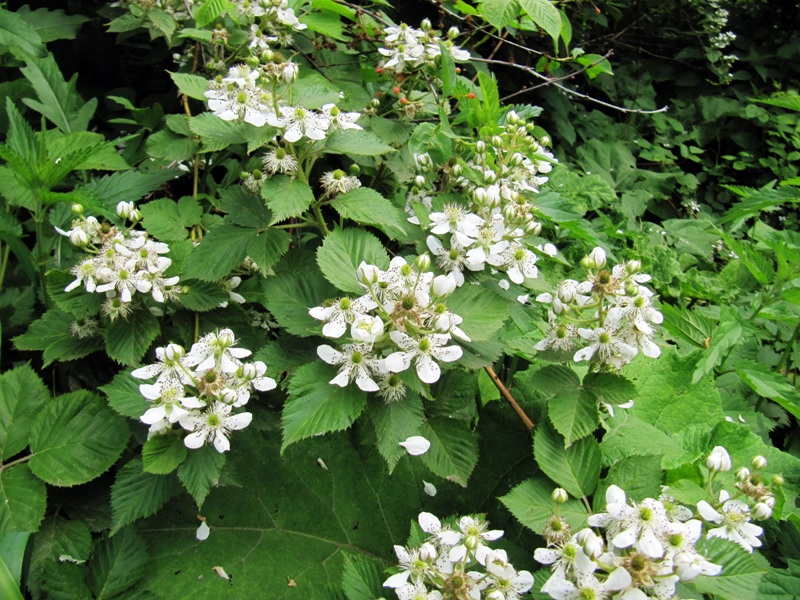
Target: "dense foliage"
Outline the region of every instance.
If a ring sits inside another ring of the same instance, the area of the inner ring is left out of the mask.
[[[779,598],[800,594],[800,464],[798,368],[800,361],[800,238],[798,226],[800,124],[798,6],[739,0],[674,0],[667,2],[497,0],[408,3],[284,0],[124,0],[0,6],[0,199],[0,587],[5,598],[64,599],[255,598],[368,599]]]

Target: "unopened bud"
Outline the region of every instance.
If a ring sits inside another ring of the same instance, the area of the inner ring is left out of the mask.
[[[524,230],[530,235],[538,236],[542,229],[542,224],[539,222],[531,220],[525,224]]]
[[[540,138],[540,142],[541,144],[546,146],[550,144],[551,143],[551,139],[550,137],[545,135]]]
[[[164,356],[167,361],[173,362],[178,360],[185,355],[185,349],[181,346],[174,343],[169,343],[164,350]]]
[[[415,262],[416,268],[421,271],[427,271],[431,265],[431,259],[427,254],[423,254],[418,256]]]
[[[726,449],[720,445],[713,448],[706,461],[706,465],[709,470],[713,472],[725,472],[730,470],[732,466],[731,459]]]
[[[422,175],[416,175],[414,181],[415,185],[420,188],[424,188],[427,182],[426,178]]]
[[[626,265],[626,270],[629,274],[633,274],[638,273],[641,269],[641,262],[637,260],[629,260]]]
[[[750,477],[750,470],[745,467],[741,467],[736,471],[735,476],[737,481],[742,482],[747,481]]]
[[[776,474],[772,476],[771,481],[772,485],[780,487],[784,485],[785,481],[783,476],[780,474]]]
[[[600,247],[595,247],[588,256],[591,262],[594,267],[601,268],[605,266],[606,262],[606,254],[604,250]]]
[[[557,503],[562,504],[566,502],[569,497],[567,491],[564,489],[559,487],[554,489],[551,495],[551,499]]]
[[[448,39],[452,40],[459,36],[460,35],[460,31],[457,27],[453,26],[448,29],[447,34]]]
[[[379,277],[379,270],[376,266],[367,264],[366,262],[362,261],[358,268],[356,273],[358,281],[365,285],[370,286],[377,282]]]
[[[759,502],[754,505],[751,515],[757,520],[765,520],[770,518],[773,513],[773,509],[762,502]]]
[[[426,19],[423,19],[420,25],[420,28],[424,31],[429,31],[432,27],[431,21],[429,19],[425,18]]]
[[[456,278],[451,274],[446,275],[440,275],[435,277],[432,284],[432,288],[435,295],[440,297],[449,295],[456,289],[457,285]]]
[[[476,144],[476,152],[479,154],[484,154],[486,150],[486,145],[484,141],[483,140],[479,140]]]
[[[116,214],[120,217],[124,219],[128,219],[135,207],[133,202],[120,201],[116,206]]]
[[[353,163],[348,169],[349,175],[354,176],[359,176],[361,172],[361,169],[359,165],[355,163]]]
[[[71,206],[71,210],[73,214],[78,215],[82,214],[84,209],[82,205],[78,203],[73,203]]]
[[[452,172],[454,176],[459,176],[461,175],[463,171],[463,167],[458,163],[457,163],[453,165],[451,172]]]
[[[767,458],[762,455],[758,455],[752,458],[751,463],[754,469],[759,470],[763,470],[767,465]]]

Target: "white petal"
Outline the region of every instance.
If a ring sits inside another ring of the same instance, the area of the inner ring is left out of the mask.
[[[225,428],[232,430],[239,430],[248,426],[252,420],[252,414],[248,412],[237,414],[224,419]]]
[[[205,521],[202,521],[196,532],[196,539],[200,541],[205,541],[209,537],[210,533],[210,528]]]
[[[226,452],[230,450],[230,445],[229,441],[225,435],[221,431],[217,431],[214,440],[213,444],[216,450],[220,453]]]
[[[432,384],[439,380],[441,373],[439,365],[428,356],[421,356],[417,359],[416,366],[416,371],[419,379],[425,383]]]
[[[204,431],[199,431],[187,435],[184,439],[184,443],[187,448],[194,449],[201,448],[199,447],[203,446],[206,440],[206,435]]]
[[[441,529],[441,521],[434,515],[427,512],[421,512],[418,517],[418,521],[423,531],[430,534],[438,533]]]
[[[432,497],[436,495],[437,493],[436,487],[432,484],[423,480],[423,489],[426,494]]]
[[[415,456],[421,455],[427,452],[431,444],[427,439],[421,436],[411,436],[404,441],[399,443],[399,445],[403,446],[410,455]]]
[[[326,345],[320,345],[317,349],[317,354],[322,360],[328,364],[333,365],[338,364],[342,361],[343,355],[330,346]]]
[[[410,366],[412,355],[411,353],[399,351],[401,352],[396,352],[388,356],[384,361],[385,368],[392,372],[396,373],[407,370]]]

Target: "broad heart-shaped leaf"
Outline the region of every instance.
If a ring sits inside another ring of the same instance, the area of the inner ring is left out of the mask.
[[[265,181],[261,191],[262,197],[273,214],[270,225],[277,223],[291,217],[301,216],[311,205],[314,201],[314,194],[308,184],[284,175],[278,175]]]
[[[17,531],[36,531],[44,516],[46,505],[46,486],[42,481],[33,475],[27,464],[20,464],[4,470],[0,472],[0,536]]]
[[[143,471],[154,474],[167,474],[175,471],[178,467],[185,459],[187,455],[187,449],[181,436],[171,435],[159,435],[147,440],[142,449],[142,457]]]
[[[714,538],[706,541],[702,544],[698,544],[699,548],[710,562],[724,566],[722,572],[714,577],[700,575],[690,583],[689,587],[700,597],[703,593],[712,594],[716,597],[733,599],[746,598],[757,598],[761,580],[772,568],[764,557],[757,553],[749,553],[733,542],[725,539]]]
[[[345,553],[342,575],[342,587],[348,600],[372,600],[381,596],[384,590],[382,586],[383,582],[383,564],[378,560],[361,555]]]
[[[724,419],[720,395],[710,376],[705,377],[693,384],[691,375],[696,355],[681,356],[673,349],[666,349],[654,366],[653,361],[638,358],[626,367],[626,373],[635,383],[639,391],[637,399],[633,407],[628,410],[630,414],[668,433],[680,432],[689,424],[706,424],[712,427]]]
[[[178,478],[193,498],[198,508],[202,506],[211,489],[218,484],[221,472],[226,462],[226,455],[218,452],[212,447],[207,444],[200,448],[191,452],[178,469]]]
[[[742,379],[760,396],[771,399],[796,417],[800,418],[800,392],[783,376],[763,365],[752,361],[736,364],[736,370]]]
[[[557,486],[542,476],[538,476],[521,483],[500,499],[509,511],[524,525],[539,534],[543,534],[548,520],[553,514],[556,504],[552,499],[551,494]],[[559,513],[567,522],[573,530],[577,531],[586,526],[586,521],[588,514],[585,507],[578,499],[571,497],[564,503],[560,505]]]
[[[379,193],[373,189],[361,187],[337,197],[331,203],[334,209],[344,218],[351,219],[360,224],[376,226],[393,238],[405,233],[406,216],[396,207]]]
[[[557,8],[548,0],[517,0],[524,12],[528,15],[535,24],[545,30],[557,44],[562,28],[562,21],[561,16]]]
[[[227,291],[217,282],[202,281],[186,279],[181,281],[182,287],[182,292],[177,299],[182,305],[191,310],[197,312],[204,312],[217,308],[223,303],[229,301],[230,297]]]
[[[162,507],[179,489],[177,478],[173,475],[156,475],[142,471],[142,460],[134,459],[117,472],[116,479],[111,489],[111,502],[113,521],[110,535],[114,535],[123,527],[141,518],[150,516]]]
[[[108,408],[100,397],[85,391],[80,391],[60,396],[52,401],[41,411],[32,428],[30,438],[30,448],[33,455],[28,463],[33,473],[48,483],[59,486],[71,486],[87,482],[102,474],[117,460],[127,444],[129,433],[125,420]]]
[[[227,214],[226,221],[233,224],[245,227],[265,228],[269,225],[271,214],[264,201],[260,196],[251,192],[239,184],[238,186],[231,186],[219,191],[220,207]]]
[[[191,131],[200,137],[202,145],[202,152],[212,152],[224,149],[235,144],[241,144],[247,142],[246,131],[246,124],[232,121],[225,121],[210,112],[206,112],[190,119],[189,126]]]
[[[474,342],[478,342],[492,339],[503,326],[509,315],[508,302],[501,297],[493,290],[483,286],[470,285],[458,288],[447,300],[447,308],[453,313],[461,316],[465,321],[459,326]]]
[[[291,236],[286,230],[272,228],[260,233],[256,237],[251,239],[247,247],[247,254],[257,265],[261,273],[266,273],[272,269],[286,253],[289,249],[291,244]]]
[[[366,394],[352,384],[343,388],[327,383],[336,376],[336,369],[318,360],[298,369],[292,377],[288,386],[289,396],[283,408],[282,421],[283,438],[282,451],[296,441],[317,435],[348,428],[362,412],[366,405]]]
[[[418,394],[409,392],[405,398],[396,402],[386,402],[378,401],[371,408],[368,413],[372,420],[377,438],[377,448],[388,464],[390,474],[394,470],[399,460],[407,454],[404,448],[398,444],[411,436],[419,435],[420,427],[424,419],[424,411],[422,400]]]
[[[92,537],[88,527],[81,520],[69,520],[61,516],[51,515],[43,521],[39,530],[33,537],[33,548],[31,556],[31,572],[40,572],[47,563],[55,564],[59,562],[74,561],[85,561],[89,558],[92,547]]]
[[[148,556],[146,544],[138,534],[128,527],[111,537],[98,541],[93,551],[88,566],[87,581],[97,600],[112,598],[128,590],[141,580],[146,573],[145,568]]]
[[[205,542],[196,541],[197,511],[183,499],[176,499],[140,528],[155,559],[149,564],[143,587],[157,593],[160,598],[190,598],[194,600],[250,600],[257,598],[280,600],[313,598],[316,588],[341,582],[345,552],[376,557],[388,564],[397,564],[391,546],[406,543],[410,523],[423,508],[436,511],[436,499],[422,495],[422,479],[430,477],[414,471],[421,463],[404,460],[390,477],[380,456],[365,446],[363,454],[342,434],[331,434],[292,445],[280,457],[278,432],[262,432],[250,427],[233,435],[228,467],[237,471],[248,485],[213,490],[201,511],[212,531]],[[221,566],[232,577],[233,585],[214,574],[213,566]],[[286,585],[291,578],[296,586]]]
[[[424,464],[436,474],[443,478],[465,487],[478,461],[478,441],[476,432],[471,430],[468,423],[444,417],[437,417],[425,422],[420,429],[420,434],[431,442],[431,447],[422,457]]]
[[[518,7],[517,0],[484,0],[481,5],[481,12],[484,17],[490,24],[498,29],[502,29],[512,22],[516,17],[518,13]]]
[[[185,196],[176,201],[169,198],[161,198],[144,204],[139,207],[143,217],[142,224],[147,231],[160,240],[165,241],[183,240],[188,237],[187,228],[200,223],[203,212],[198,200],[190,196]]]
[[[590,373],[585,376],[582,384],[584,389],[595,397],[597,401],[615,405],[623,404],[636,399],[637,395],[637,391],[634,384],[623,376],[615,373]]]
[[[358,267],[362,261],[376,266],[381,269],[388,269],[389,259],[388,254],[379,239],[369,232],[359,229],[337,229],[329,234],[317,251],[317,262],[325,278],[342,291],[359,294],[364,293],[364,287],[357,281],[356,272]]]
[[[109,325],[105,333],[105,345],[109,356],[122,364],[130,366],[138,364],[160,331],[160,325],[156,317],[147,310],[139,309],[132,312],[127,319],[118,318]]]
[[[203,27],[211,23],[221,16],[223,12],[227,10],[230,4],[229,0],[207,0],[200,5],[194,13],[196,24],[198,28]]]
[[[576,497],[589,496],[597,486],[601,467],[601,452],[598,444],[593,437],[583,438],[566,449],[564,438],[554,430],[550,424],[544,421],[536,431],[534,439],[534,457],[543,472],[571,495]]]
[[[241,264],[247,255],[248,244],[258,235],[257,230],[224,223],[210,230],[190,255],[184,270],[183,277],[206,281],[216,281],[230,274],[233,269]]]
[[[627,457],[613,464],[604,480],[600,482],[595,492],[595,508],[600,512],[605,511],[605,491],[612,483],[624,489],[628,498],[635,501],[640,501],[646,498],[658,498],[661,493],[661,486],[663,482],[663,474],[660,467],[660,457],[653,455],[643,456]]]
[[[75,275],[67,271],[57,270],[50,270],[46,276],[46,280],[49,296],[55,303],[57,308],[76,317],[84,317],[98,314],[104,300],[104,294],[87,293],[82,287],[66,293],[65,288],[75,280]]]
[[[28,363],[15,369],[6,372],[0,375],[0,462],[4,462],[25,448],[28,444],[28,438],[35,418],[50,396],[49,392],[42,381]]]

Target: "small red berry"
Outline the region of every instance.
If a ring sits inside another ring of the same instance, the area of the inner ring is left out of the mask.
[[[399,102],[404,105],[409,103],[409,101],[407,98],[403,97],[401,98],[400,98]]]
[[[471,92],[467,94],[467,98],[471,100],[476,98],[476,94]]]
[[[401,90],[402,89],[398,86],[395,86],[393,89],[394,94],[399,94]]]
[[[376,73],[381,74],[383,72],[383,68],[381,67],[376,67],[375,70]]]
[[[455,70],[457,74],[460,74],[462,70],[461,69],[460,67],[456,67]]]

